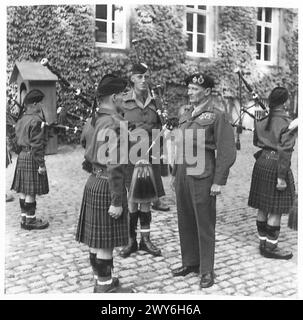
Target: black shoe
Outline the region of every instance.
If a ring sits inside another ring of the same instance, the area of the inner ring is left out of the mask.
[[[119,255],[123,257],[124,258],[125,258],[131,255],[131,253],[133,253],[137,251],[138,249],[138,245],[136,240],[132,242],[131,242],[125,247],[120,251]]]
[[[293,256],[292,252],[282,249],[277,246],[273,247],[269,247],[266,245],[263,251],[263,256],[267,258],[278,259],[284,260],[288,260],[292,258]]]
[[[202,275],[200,282],[200,288],[207,288],[211,287],[214,283],[214,274],[213,272],[209,272],[207,273]]]
[[[94,287],[93,293],[109,293],[116,292],[116,291],[119,286],[119,279],[115,277],[113,278],[112,279],[112,283],[107,285],[102,285],[96,284]]]
[[[199,265],[195,266],[182,266],[176,269],[172,270],[172,274],[174,277],[181,276],[185,276],[190,273],[199,273]]]
[[[139,250],[142,250],[147,252],[153,255],[154,256],[161,256],[161,250],[154,245],[150,240],[149,237],[143,237],[145,238],[141,238],[139,245]]]
[[[165,205],[160,201],[152,204],[152,209],[162,211],[169,211],[170,209],[169,207]]]
[[[26,221],[22,227],[23,229],[30,230],[35,230],[33,229],[39,230],[47,228],[49,226],[49,222],[45,220],[40,219],[36,218],[38,219],[31,221],[26,220]]]

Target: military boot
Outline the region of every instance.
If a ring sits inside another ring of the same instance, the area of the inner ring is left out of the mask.
[[[36,213],[35,215],[36,209],[36,202],[32,202],[32,203],[25,202],[26,217],[25,222],[23,226],[23,229],[29,230],[38,229],[44,229],[48,227],[49,225],[48,221],[45,220],[40,218],[36,218]]]
[[[141,232],[141,239],[139,245],[139,250],[142,250],[147,252],[153,255],[154,256],[161,256],[161,250],[158,248],[151,242],[150,237],[150,232]]]
[[[119,279],[114,277],[112,277],[113,259],[100,259],[96,258],[95,261],[95,267],[97,272],[98,278],[98,279],[94,286],[94,293],[108,293],[115,292],[117,288],[119,285]]]
[[[138,246],[136,238],[137,234],[136,235],[136,231],[138,219],[139,212],[135,212],[133,213],[129,213],[129,241],[128,245],[123,248],[120,252],[120,256],[121,256],[124,258],[128,257],[130,255],[138,250]]]
[[[277,243],[274,244],[267,241],[265,247],[263,251],[263,256],[267,258],[278,259],[284,260],[288,260],[292,258],[293,256],[292,252],[290,251],[279,248]]]

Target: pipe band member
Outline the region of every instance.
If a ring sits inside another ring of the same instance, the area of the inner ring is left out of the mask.
[[[150,69],[143,63],[139,63],[132,66],[132,72],[130,80],[133,88],[124,96],[124,118],[133,126],[134,130],[146,130],[149,135],[149,147],[151,144],[152,128],[161,130],[162,126],[161,122],[157,113],[156,104],[150,93],[149,86]],[[147,252],[155,256],[161,256],[161,250],[154,245],[150,239],[150,228],[152,219],[151,210],[151,203],[142,203],[140,204],[129,201],[129,242],[127,246],[121,250],[120,255],[125,258],[138,250],[137,237],[136,229],[139,219],[140,223],[141,239],[139,245],[139,249]],[[157,194],[159,198],[165,195],[161,175],[161,169],[160,164],[152,163],[152,168],[155,179]],[[129,190],[135,164],[130,163],[127,170],[127,186]],[[169,208],[158,202],[153,208],[157,210],[167,211]]]
[[[293,131],[288,129],[291,120],[284,108],[288,98],[288,92],[286,88],[280,87],[275,87],[269,95],[269,114],[267,118],[260,121],[255,122],[254,140],[253,141],[254,145],[262,149],[255,154],[256,161],[253,170],[248,205],[259,210],[256,221],[258,234],[260,241],[259,249],[261,254],[267,258],[280,259],[290,259],[292,256],[292,252],[278,247],[278,239],[280,231],[281,217],[283,213],[288,213],[293,205],[295,197],[295,190],[294,179],[291,168],[291,158],[296,137]]]
[[[99,107],[96,115],[94,131],[86,147],[85,158],[92,166],[92,172],[87,181],[84,190],[76,236],[76,240],[87,245],[89,249],[89,257],[95,280],[94,292],[99,293],[124,292],[133,292],[128,288],[119,287],[119,279],[113,276],[113,249],[128,244],[127,207],[127,192],[125,184],[125,171],[127,162],[120,158],[120,149],[128,137],[128,129],[124,120],[119,113],[123,103],[123,91],[127,85],[127,81],[110,74],[104,76],[99,83],[96,94]],[[109,140],[113,133],[115,140]],[[122,157],[129,155],[122,153]]]
[[[15,190],[20,196],[19,200],[21,212],[21,228],[26,230],[39,229],[46,229],[50,224],[44,219],[36,217],[36,195],[41,195],[48,194],[49,190],[48,178],[45,163],[46,133],[43,125],[44,119],[43,115],[42,102],[44,95],[40,90],[35,89],[28,92],[24,98],[24,106],[26,111],[17,122],[15,128],[17,140],[17,144],[21,149],[17,159],[15,172],[11,189]]]
[[[221,193],[221,186],[226,184],[230,168],[236,160],[236,150],[233,130],[226,114],[219,109],[211,95],[214,81],[210,76],[200,73],[195,73],[187,78],[186,81],[191,108],[187,108],[180,118],[179,127],[185,137],[187,130],[193,132],[193,139],[182,139],[183,148],[182,152],[177,152],[177,157],[183,159],[173,166],[171,185],[176,193],[178,221],[182,261],[182,266],[172,271],[173,276],[184,276],[191,272],[201,273],[200,288],[211,287],[214,283],[215,226],[216,222],[216,196]],[[196,160],[206,160],[203,172],[191,172],[187,170],[194,166],[189,161],[187,162],[185,145],[191,145],[194,155],[205,154],[205,158]],[[199,129],[204,129],[205,141],[199,142],[197,136]],[[198,150],[203,147],[203,152]]]

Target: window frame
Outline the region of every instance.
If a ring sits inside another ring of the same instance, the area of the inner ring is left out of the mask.
[[[118,44],[116,44],[110,43],[113,41],[112,32],[112,23],[116,23],[116,19],[114,22],[112,19],[112,6],[114,5],[118,6],[119,5],[112,2],[108,3],[102,4],[107,6],[107,15],[106,20],[104,19],[100,19],[96,17],[96,11],[97,3],[94,7],[94,25],[96,28],[96,21],[106,21],[107,29],[107,42],[98,42],[94,33],[95,41],[95,46],[98,47],[105,48],[122,49],[126,49],[127,41],[127,5],[125,4],[120,5],[123,9],[123,18],[124,20],[122,24],[123,30],[122,38],[122,42]]]
[[[257,43],[261,44],[261,55],[260,59],[256,58],[257,63],[261,65],[270,65],[268,66],[276,65],[278,61],[278,52],[279,30],[279,10],[275,8],[269,7],[258,7],[258,9],[262,9],[262,21],[257,19],[259,18],[257,16],[256,21],[256,35],[257,33],[257,27],[260,26],[261,28],[261,41],[257,42],[257,37],[256,40],[256,53],[257,51]],[[266,44],[265,41],[265,29],[266,27],[271,29],[271,41],[270,45],[271,47],[271,53],[270,60],[265,62],[264,57],[264,49]],[[270,22],[266,22],[265,19],[265,10],[267,9],[271,9],[272,11],[272,21]]]
[[[194,5],[194,8],[190,8],[186,6],[184,22],[184,30],[186,35],[188,34],[187,25],[187,13],[192,13],[193,15],[193,32],[189,32],[193,34],[193,47],[194,51],[188,51],[186,47],[186,52],[187,56],[192,57],[209,57],[210,53],[210,36],[209,34],[210,28],[209,24],[210,20],[210,6],[206,6],[206,10],[200,9],[198,9],[198,5]],[[204,15],[206,20],[205,23],[205,52],[203,53],[197,52],[197,42],[198,34],[197,30],[198,24],[197,25],[198,19],[198,15]]]

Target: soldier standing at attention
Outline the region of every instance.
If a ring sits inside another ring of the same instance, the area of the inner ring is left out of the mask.
[[[94,293],[129,292],[133,292],[129,289],[119,287],[119,279],[112,276],[113,266],[113,249],[128,244],[127,205],[127,192],[125,184],[125,176],[128,153],[121,155],[127,159],[120,158],[120,149],[128,138],[128,127],[119,112],[123,104],[123,98],[122,94],[128,82],[113,75],[105,75],[97,87],[97,97],[99,106],[96,117],[95,129],[89,143],[86,147],[85,158],[92,166],[92,173],[89,177],[85,186],[84,191],[76,236],[76,240],[87,245],[89,249],[89,258],[96,281],[94,289]],[[113,133],[116,140],[111,140]]]
[[[45,121],[43,116],[42,105],[44,94],[39,90],[34,89],[28,92],[24,98],[23,102],[25,108],[25,112],[17,122],[15,128],[17,141],[17,145],[22,149],[18,156],[15,172],[11,189],[15,190],[20,196],[19,200],[21,211],[21,228],[26,230],[39,229],[46,229],[49,225],[48,221],[36,217],[36,195],[43,195],[49,192],[48,178],[45,163],[46,134],[45,129],[42,124]]]
[[[180,118],[179,127],[185,137],[186,130],[193,131],[193,139],[182,140],[185,145],[190,143],[193,148],[193,153],[199,154],[198,149],[203,147],[205,155],[205,165],[201,172],[191,172],[187,170],[191,168],[192,164],[186,162],[185,147],[180,155],[183,164],[174,164],[171,183],[176,193],[179,232],[182,258],[182,266],[172,271],[173,276],[184,276],[191,272],[201,273],[200,288],[206,288],[212,286],[214,282],[215,225],[216,221],[216,196],[221,193],[221,186],[226,184],[230,169],[236,158],[236,151],[233,130],[226,114],[218,109],[213,100],[211,94],[215,81],[208,75],[197,73],[187,78],[188,94],[192,108],[184,112]],[[199,129],[204,129],[205,140],[199,143],[196,137]]]
[[[132,72],[130,80],[133,88],[128,92],[124,98],[124,117],[134,128],[139,130],[142,129],[147,131],[149,136],[149,142],[151,145],[152,129],[161,129],[162,125],[159,117],[157,113],[156,104],[150,93],[149,86],[149,78],[150,76],[148,67],[142,63],[132,65]],[[147,252],[155,256],[161,255],[161,250],[154,245],[150,239],[150,227],[152,218],[151,213],[151,203],[141,203],[141,204],[129,202],[129,230],[130,236],[128,244],[120,253],[123,258],[127,257],[132,253],[138,250],[138,246],[136,238],[136,231],[138,220],[140,221],[141,240],[139,245],[139,249]],[[155,179],[158,197],[165,195],[161,177],[160,164],[151,164]],[[127,183],[129,189],[134,168],[133,164],[128,165]],[[158,202],[152,207],[157,210],[166,211],[170,209]]]
[[[288,213],[292,207],[295,197],[295,187],[293,174],[291,168],[291,158],[297,135],[288,128],[291,120],[285,110],[284,104],[288,99],[288,92],[286,88],[282,87],[276,87],[271,92],[268,99],[269,105],[269,114],[267,118],[255,123],[254,140],[254,145],[262,149],[255,154],[256,161],[253,171],[248,203],[249,206],[258,209],[257,219],[256,221],[260,244],[259,248],[262,255],[268,258],[288,260],[293,256],[291,251],[283,249],[278,247],[278,239],[280,231],[281,217],[283,213]]]

